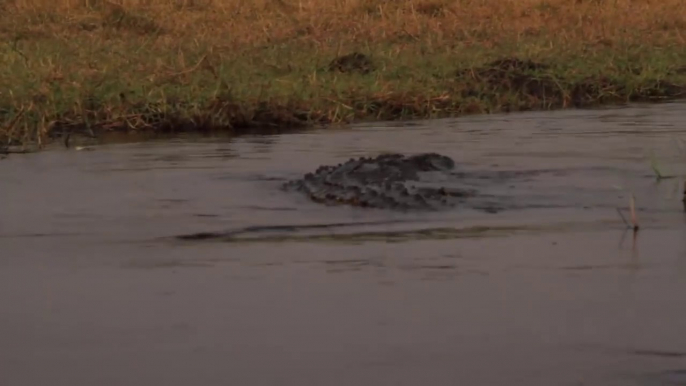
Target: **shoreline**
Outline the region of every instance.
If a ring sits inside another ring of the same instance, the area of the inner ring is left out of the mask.
[[[611,4],[579,1],[572,4],[562,0],[464,0],[459,4],[434,0],[413,0],[399,5],[381,0],[302,0],[296,8],[286,0],[264,0],[249,4],[227,0],[184,8],[172,2],[154,7],[131,3],[125,6],[95,1],[90,8],[60,0],[52,5],[37,0],[40,6],[28,6],[19,0],[0,17],[0,36],[11,42],[0,50],[0,147],[37,147],[73,136],[96,137],[106,132],[163,134],[176,133],[223,133],[231,135],[276,132],[338,124],[456,117],[475,114],[621,105],[626,103],[674,101],[686,98],[686,42],[679,30],[686,25],[686,11],[674,11],[675,0],[656,4],[619,0]]]

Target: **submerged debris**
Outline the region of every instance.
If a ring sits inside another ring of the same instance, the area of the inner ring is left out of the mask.
[[[329,71],[337,71],[347,73],[357,72],[362,74],[366,74],[375,70],[376,68],[371,59],[367,56],[357,52],[355,52],[350,54],[338,57],[331,61],[328,67]]]

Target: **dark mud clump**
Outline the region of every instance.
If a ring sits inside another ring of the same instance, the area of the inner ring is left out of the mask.
[[[461,200],[474,194],[474,192],[466,189],[450,189],[440,184],[448,178],[457,178],[449,173],[454,167],[454,161],[449,157],[434,153],[426,153],[412,156],[407,156],[400,154],[386,154],[371,158],[351,159],[345,163],[334,166],[321,166],[313,173],[306,174],[303,178],[285,183],[282,189],[302,192],[313,201],[330,205],[343,204],[352,206],[402,210],[427,210],[451,207]]]
[[[539,71],[550,69],[550,66],[545,64],[534,62],[530,60],[523,60],[515,58],[509,58],[507,59],[501,59],[490,63],[489,68],[485,71],[494,74],[501,74],[504,72],[510,72]]]
[[[166,31],[152,18],[144,15],[131,13],[122,6],[114,3],[107,2],[105,8],[109,8],[103,13],[102,20],[102,27],[111,28],[121,31],[127,31],[143,35],[154,34],[162,34]],[[94,30],[98,26],[89,26]]]
[[[367,74],[375,70],[376,67],[371,59],[367,56],[357,52],[338,57],[331,61],[328,67],[329,71],[336,71],[346,73],[354,73]]]
[[[456,72],[457,78],[464,80],[465,86],[461,96],[468,98],[493,99],[496,104],[504,110],[524,110],[536,108],[585,107],[606,103],[629,101],[641,101],[666,98],[674,98],[686,95],[686,87],[659,80],[646,79],[642,85],[629,85],[626,81],[608,76],[591,76],[577,80],[571,80],[566,77],[564,70],[542,63],[514,58],[506,58],[494,61],[481,68],[473,69],[463,69]],[[508,106],[508,103],[517,105]]]
[[[458,78],[464,78],[472,83],[484,85],[488,88],[515,91],[520,93],[541,95],[546,93],[550,94],[555,92],[556,83],[552,77],[544,72],[550,69],[549,65],[538,63],[528,60],[522,60],[515,58],[505,59],[497,60],[488,64],[484,68],[459,70],[456,74]]]

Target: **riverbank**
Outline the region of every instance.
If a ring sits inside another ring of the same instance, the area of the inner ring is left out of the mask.
[[[674,98],[686,96],[686,14],[678,0],[651,1],[483,0],[442,1],[416,0],[399,3],[381,0],[271,0],[246,3],[235,0],[169,2],[153,6],[130,3],[122,6],[93,0],[70,3],[65,0],[42,4],[18,0],[5,4],[0,17],[0,36],[6,43],[0,47],[0,141],[4,145],[41,144],[75,133],[95,136],[104,131],[165,133],[175,131],[239,133],[255,129],[280,130],[311,125],[378,119],[430,118],[464,114],[558,108]]]

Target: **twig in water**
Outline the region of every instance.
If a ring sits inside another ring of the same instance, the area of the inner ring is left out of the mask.
[[[616,208],[617,212],[627,227],[633,229],[635,232],[639,230],[639,226],[636,213],[635,206],[635,198],[633,194],[630,197],[629,212],[630,210],[630,221],[627,220],[623,214],[620,208]],[[686,200],[685,203],[686,206]]]
[[[635,205],[635,198],[633,194],[632,194],[630,198],[630,207],[631,219],[634,231],[637,231],[639,228],[639,226],[636,214]]]
[[[616,208],[617,212],[627,227],[628,228],[630,228],[631,227],[629,223],[624,216],[620,208]]]

